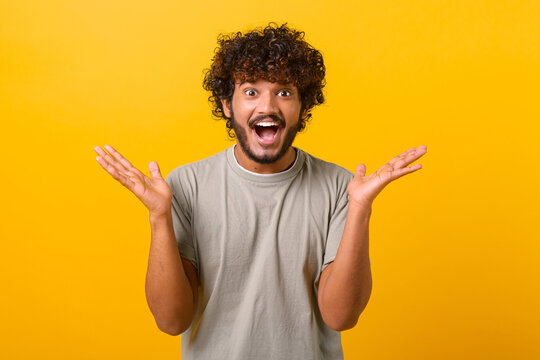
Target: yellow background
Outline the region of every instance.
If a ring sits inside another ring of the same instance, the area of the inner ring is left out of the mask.
[[[372,296],[356,327],[342,333],[345,359],[540,359],[539,177],[540,2],[536,1],[310,1],[288,2],[146,1],[0,0],[0,93],[2,194],[0,268],[2,288],[0,304],[0,358],[9,359],[180,359],[180,338],[160,333],[146,304],[144,289],[150,234],[147,209],[98,165],[93,147],[111,144],[147,175],[149,161],[157,160],[164,176],[179,165],[202,159],[232,145],[226,135],[224,122],[212,120],[206,92],[202,89],[203,69],[209,66],[218,34],[264,25],[271,20],[306,31],[306,39],[323,53],[327,69],[326,103],[314,110],[314,119],[294,144],[316,156],[354,170],[359,162],[366,164],[368,175],[403,150],[425,144],[429,152],[419,161],[424,168],[397,180],[381,192],[374,205],[370,229],[370,250],[374,283]]]

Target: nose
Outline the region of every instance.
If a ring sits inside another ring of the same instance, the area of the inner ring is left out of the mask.
[[[258,105],[258,114],[278,114],[278,108],[276,99],[273,93],[269,91],[262,93],[261,95],[259,99],[260,99]]]

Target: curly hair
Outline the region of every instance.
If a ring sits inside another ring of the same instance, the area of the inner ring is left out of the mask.
[[[302,111],[307,110],[306,116],[300,120],[299,129],[303,130],[312,116],[310,110],[315,106],[323,103],[325,99],[321,90],[325,85],[325,69],[322,54],[303,39],[305,33],[288,28],[286,23],[280,26],[272,21],[263,29],[256,29],[244,34],[238,32],[218,36],[218,46],[215,50],[210,69],[205,69],[203,88],[211,93],[208,99],[213,108],[212,113],[216,119],[226,119],[226,126],[230,137],[234,139],[232,120],[224,114],[222,100],[232,101],[236,81],[246,81],[253,82],[260,79],[287,84],[292,83],[299,89]]]

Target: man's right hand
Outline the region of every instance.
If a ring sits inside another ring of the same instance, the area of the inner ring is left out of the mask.
[[[168,214],[171,210],[172,197],[172,192],[169,186],[162,176],[157,162],[153,161],[149,163],[149,168],[152,178],[148,177],[136,168],[125,158],[110,145],[105,145],[105,148],[109,151],[110,155],[98,146],[93,149],[100,155],[96,159],[101,166],[115,179],[132,192],[142,201],[149,211],[151,216],[158,216]]]

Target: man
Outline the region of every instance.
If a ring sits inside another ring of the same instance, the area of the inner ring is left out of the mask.
[[[152,233],[146,285],[147,300],[159,329],[174,336],[182,333],[182,359],[343,359],[340,332],[354,327],[370,296],[372,285],[368,246],[368,227],[373,200],[390,181],[422,168],[420,164],[405,167],[426,153],[426,147],[413,148],[395,157],[373,174],[365,176],[366,168],[361,163],[354,174],[339,166],[318,159],[292,146],[296,134],[304,128],[313,107],[323,102],[324,66],[322,55],[303,40],[303,33],[271,23],[264,29],[222,37],[211,66],[206,73],[203,87],[212,92],[213,115],[225,119],[229,133],[234,132],[237,144],[207,159],[177,167],[164,180],[156,162],[149,163],[151,178],[145,176],[113,148],[107,145],[108,154],[97,146],[98,161],[112,176],[135,194],[149,210]]]

